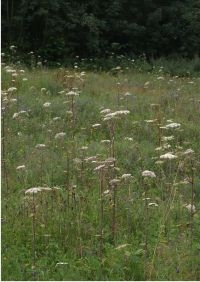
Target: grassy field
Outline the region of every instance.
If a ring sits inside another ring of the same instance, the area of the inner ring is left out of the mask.
[[[85,72],[76,68],[70,70],[62,69],[47,69],[40,66],[32,71],[11,65],[3,65],[2,72],[2,212],[2,280],[200,280],[200,222],[199,218],[200,202],[200,92],[200,78],[169,76],[163,73],[163,67],[148,73],[117,68],[111,72]]]

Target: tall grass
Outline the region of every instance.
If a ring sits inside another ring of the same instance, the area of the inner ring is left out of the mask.
[[[199,119],[199,93],[200,81],[198,77],[183,78],[166,74],[160,68],[155,68],[151,73],[131,70],[122,65],[113,72],[84,72],[80,69],[53,69],[43,68],[30,70],[6,64],[2,67],[2,262],[2,280],[196,280],[200,279],[199,258],[200,252],[199,237],[199,180],[199,151],[200,129],[198,125]]]

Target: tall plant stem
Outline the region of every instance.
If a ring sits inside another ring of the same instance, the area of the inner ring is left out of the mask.
[[[113,199],[112,214],[112,220],[111,231],[112,237],[111,235],[112,241],[112,242],[115,246],[116,229],[116,201],[117,191],[115,183],[112,187],[113,191]]]
[[[193,211],[194,203],[194,169],[192,163],[191,166],[192,164],[192,169],[191,184],[191,204],[190,219],[190,234],[191,239],[190,241],[192,246],[193,238],[193,223],[194,209]]]
[[[100,171],[100,221],[99,225],[100,233],[99,231],[100,235],[100,242],[99,255],[102,262],[103,246],[103,227],[104,211],[103,199],[104,185],[104,171],[102,168]]]
[[[36,266],[36,214],[35,197],[33,192],[33,202],[32,219],[32,247],[33,259],[33,263],[32,267],[33,271],[33,280],[36,280],[36,274],[35,270]]]

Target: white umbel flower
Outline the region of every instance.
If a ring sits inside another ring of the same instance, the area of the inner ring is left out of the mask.
[[[46,187],[32,187],[34,188],[30,188],[25,191],[25,194],[35,194],[39,192],[47,192],[52,190],[52,188]]]
[[[190,204],[187,204],[183,206],[190,212],[195,213],[196,211],[196,209],[194,205]]]
[[[165,126],[167,129],[173,129],[180,128],[181,124],[177,123],[173,123],[175,122],[168,124]]]
[[[193,152],[195,151],[191,149],[187,149],[183,154],[183,155],[187,155],[195,153]]]
[[[152,171],[146,170],[142,172],[142,176],[144,177],[155,178],[156,176],[154,172]]]
[[[9,87],[7,91],[10,93],[11,93],[17,90],[17,88],[15,87],[10,87],[10,89]]]
[[[66,93],[66,96],[79,96],[79,94],[77,92],[73,91],[68,91],[70,92]]]
[[[121,177],[121,178],[127,180],[125,179],[129,179],[133,176],[130,174],[123,174]]]
[[[26,166],[25,165],[21,165],[17,167],[16,170],[25,170],[26,168]]]
[[[51,103],[49,102],[45,102],[43,105],[44,108],[46,108],[50,107]]]
[[[59,134],[58,132],[55,136],[55,139],[63,139],[61,138],[65,137],[66,133],[65,132],[61,132]]]
[[[47,146],[44,144],[37,144],[36,147],[38,149],[43,149]]]
[[[167,159],[171,160],[172,159],[176,159],[177,157],[177,156],[169,152],[170,153],[167,153],[163,155],[160,156],[160,159]]]

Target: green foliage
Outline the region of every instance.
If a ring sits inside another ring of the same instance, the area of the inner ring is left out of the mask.
[[[3,48],[9,48],[10,45],[16,45],[23,54],[32,51],[50,61],[62,61],[67,57],[81,56],[81,58],[88,57],[104,57],[111,53],[133,55],[141,55],[145,53],[148,58],[155,58],[168,55],[175,54],[192,58],[196,55],[199,56],[199,46],[200,20],[199,11],[200,9],[198,0],[170,1],[155,1],[151,0],[142,2],[138,0],[131,1],[125,0],[106,1],[104,4],[99,1],[84,1],[78,0],[74,1],[54,0],[49,1],[31,0],[27,1],[23,0],[17,1],[11,0],[7,0],[2,2],[2,36]]]

